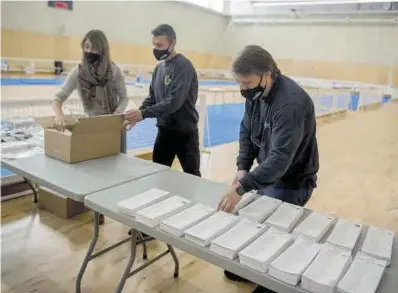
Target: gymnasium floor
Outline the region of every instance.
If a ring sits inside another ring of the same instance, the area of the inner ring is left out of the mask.
[[[339,120],[328,123],[320,123],[318,127],[318,138],[320,153],[320,168],[318,185],[308,206],[313,210],[326,212],[344,218],[388,228],[398,234],[398,131],[398,103],[391,103],[374,110],[362,112],[351,112]],[[49,293],[68,293],[73,291],[74,281],[92,235],[92,221],[89,212],[69,220],[62,220],[43,210],[39,210],[30,196],[2,203],[2,293],[24,293],[28,292]],[[172,278],[172,260],[168,256],[127,281],[124,292],[145,293],[250,292],[252,285],[233,284],[222,277],[222,270],[182,252],[178,252],[180,263],[180,276],[177,281]],[[89,264],[83,283],[85,292],[108,293],[114,290],[120,278],[129,254],[129,246],[125,245],[101,257]],[[211,155],[202,155],[202,171],[204,177],[220,182],[231,182],[235,173],[235,164],[238,147],[237,142],[212,147]],[[108,219],[100,233],[99,249],[125,237],[127,232],[127,228]],[[149,244],[149,258],[165,248],[165,244],[155,241]]]

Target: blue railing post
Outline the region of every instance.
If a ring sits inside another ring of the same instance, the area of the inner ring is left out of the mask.
[[[358,110],[360,97],[360,92],[358,91],[352,91],[351,93],[349,106],[349,110],[354,111]]]
[[[382,104],[386,104],[390,102],[392,97],[391,94],[383,94],[382,99]]]

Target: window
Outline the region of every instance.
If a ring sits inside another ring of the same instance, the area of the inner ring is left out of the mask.
[[[223,12],[224,10],[224,0],[184,0],[184,2],[187,2],[200,6],[219,12]]]

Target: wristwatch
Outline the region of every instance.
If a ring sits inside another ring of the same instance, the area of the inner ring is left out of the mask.
[[[235,184],[235,191],[236,191],[238,195],[243,196],[241,195],[245,194],[245,191],[241,184],[238,182]]]

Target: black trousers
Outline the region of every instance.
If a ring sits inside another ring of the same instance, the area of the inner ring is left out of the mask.
[[[158,132],[153,151],[153,162],[168,166],[171,166],[176,156],[177,156],[179,160],[184,172],[201,177],[200,168],[200,160],[199,137],[198,130],[187,132],[182,132],[159,127]]]

